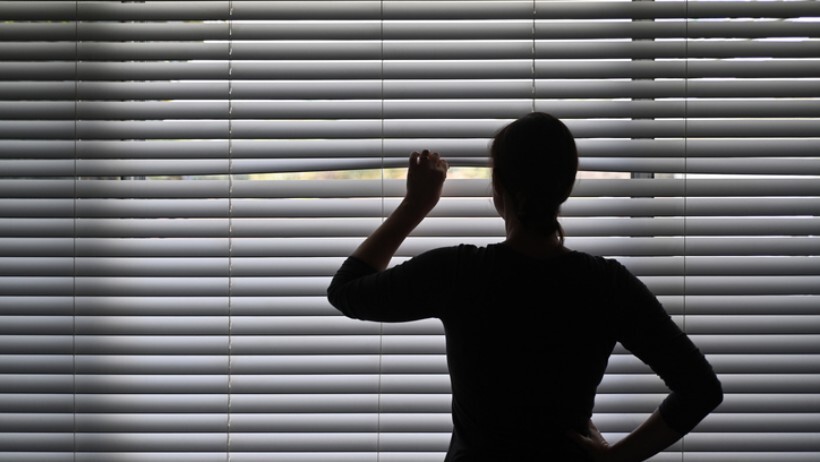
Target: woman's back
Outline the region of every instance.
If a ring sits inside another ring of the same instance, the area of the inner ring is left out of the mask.
[[[679,329],[646,286],[616,261],[577,252],[564,252],[548,258],[533,258],[518,253],[503,243],[481,247],[466,245],[435,249],[381,273],[360,265],[343,266],[330,287],[331,302],[350,317],[384,321],[404,321],[434,317],[442,320],[446,331],[447,357],[453,392],[453,434],[450,460],[458,454],[486,454],[490,451],[515,451],[542,456],[580,457],[578,449],[565,434],[569,431],[584,432],[592,414],[596,391],[616,342],[620,342],[657,372],[674,391],[661,407],[670,421],[684,429],[694,425],[713,404],[719,385],[702,381],[713,374],[704,357]]]
[[[442,318],[447,333],[448,359],[453,391],[454,443],[462,451],[484,453],[490,448],[500,448],[536,451],[566,458],[568,451],[577,452],[577,448],[563,435],[569,430],[583,431],[592,413],[595,393],[615,342],[614,336],[608,329],[606,295],[611,289],[611,277],[600,262],[578,252],[563,253],[550,258],[536,259],[519,254],[504,245],[492,245],[485,248],[464,246],[460,251],[466,270],[459,292],[463,293]]]

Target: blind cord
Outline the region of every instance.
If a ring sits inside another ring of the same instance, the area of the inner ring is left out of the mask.
[[[536,29],[537,7],[536,0],[532,0],[531,41],[531,111],[536,112],[536,100],[537,96],[536,91]]]
[[[684,125],[683,130],[683,160],[684,164],[683,199],[683,267],[684,271],[683,284],[683,292],[684,294],[682,307],[683,311],[683,330],[686,331],[686,315],[687,293],[686,289],[687,279],[687,244],[688,234],[687,230],[688,218],[687,208],[688,200],[688,143],[689,129],[688,105],[689,93],[688,89],[689,79],[689,31],[688,29],[689,23],[688,0],[685,4],[684,38],[684,84],[683,121]]]
[[[73,177],[72,190],[73,194],[72,211],[73,218],[72,227],[72,389],[72,418],[73,440],[72,445],[73,449],[72,460],[76,462],[76,456],[78,451],[77,432],[77,344],[76,340],[77,334],[77,244],[77,237],[78,165],[77,161],[78,153],[78,118],[79,78],[78,74],[79,62],[79,2],[75,1],[74,10],[75,19],[74,26],[75,41],[74,82],[73,127],[74,134],[73,145]]]
[[[385,107],[384,46],[384,1],[382,0],[379,5],[380,9],[380,90],[380,144],[381,164],[380,173],[381,181],[380,185],[381,191],[380,197],[381,205],[380,217],[383,222],[386,213],[385,202]],[[383,351],[384,325],[381,321],[379,327],[378,364],[377,387],[376,451],[376,462],[381,461],[381,426],[382,404],[382,385]]]
[[[230,0],[228,6],[228,83],[228,105],[227,109],[228,139],[228,297],[227,301],[228,329],[228,340],[227,344],[228,362],[227,403],[227,461],[231,461],[232,427],[232,326],[232,311],[233,277],[232,273],[233,265],[232,259],[233,251],[232,245],[233,227],[233,204],[232,200],[233,190],[233,160],[232,111],[233,107],[232,92],[232,63],[233,41],[232,31],[233,21],[233,2]]]
[[[684,5],[684,81],[683,116],[683,156],[684,168],[683,191],[683,290],[682,313],[682,329],[686,333],[687,307],[687,301],[688,297],[687,284],[688,277],[687,264],[688,254],[687,250],[688,231],[687,227],[688,221],[688,213],[687,209],[688,199],[688,133],[689,117],[688,113],[689,87],[689,23],[690,19],[689,14],[689,1],[685,0]],[[686,455],[685,444],[686,438],[685,435],[681,438],[681,461],[684,462]]]

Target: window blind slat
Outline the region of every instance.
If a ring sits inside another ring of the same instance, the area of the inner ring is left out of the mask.
[[[0,104],[0,109],[5,109],[5,119],[13,118],[19,121],[39,119],[32,126],[51,127],[52,132],[40,137],[57,137],[68,132],[69,128],[65,123],[52,122],[73,117],[75,109],[90,120],[108,120],[104,125],[87,123],[84,129],[93,131],[98,139],[129,135],[127,131],[144,130],[146,138],[163,138],[170,132],[182,136],[186,131],[194,135],[206,131],[206,127],[192,127],[192,122],[181,122],[164,126],[145,123],[113,122],[133,117],[156,118],[168,117],[177,119],[223,117],[226,112],[227,103],[139,104],[126,105],[114,103],[80,104],[76,109],[72,103],[54,104],[31,103],[15,104]],[[782,132],[778,133],[776,125],[787,125],[776,118],[814,117],[820,112],[820,105],[812,101],[786,104],[770,103],[750,104],[743,102],[726,101],[719,103],[692,104],[694,113],[729,118],[743,115],[770,118],[772,136],[782,136]],[[377,102],[367,102],[306,105],[283,102],[277,110],[252,104],[240,105],[234,114],[251,119],[282,115],[283,120],[294,119],[300,115],[316,117],[342,114],[354,124],[353,120],[371,118],[379,108]],[[424,104],[414,103],[401,103],[387,104],[386,108],[400,124],[412,124],[413,120],[434,116],[443,116],[453,124],[466,117],[474,109],[474,104],[456,102],[452,103],[453,107],[446,109],[438,102]],[[681,114],[682,102],[670,102],[647,105],[629,104],[598,108],[600,112],[639,117],[673,117]],[[561,105],[555,105],[556,112],[576,117],[588,116],[593,108],[574,107],[562,110]],[[6,124],[7,138],[20,135],[18,129],[24,123]],[[35,150],[37,144],[6,141],[9,145],[13,143],[23,149]],[[265,129],[258,122],[243,124],[251,132]],[[201,138],[225,138],[223,129]],[[59,142],[55,141],[48,143],[42,141],[43,151],[51,147],[60,147]],[[243,157],[249,155],[240,143],[238,156]],[[513,110],[516,104],[503,104],[501,110]],[[226,122],[207,122],[218,128]],[[51,121],[41,122],[44,113],[48,114]],[[313,142],[317,154],[322,151],[318,143]],[[208,154],[191,150],[191,154],[201,156]],[[480,138],[487,133],[474,133],[473,138]],[[799,126],[789,123],[790,129],[798,130]],[[698,135],[699,126],[690,127]],[[748,131],[754,130],[754,124],[748,124]],[[404,136],[400,131],[391,136]],[[88,147],[83,147],[84,151],[94,152]],[[48,152],[49,156],[54,157],[58,153]],[[359,137],[373,136],[367,132]],[[161,147],[161,143],[155,141],[154,146]],[[478,155],[478,149],[474,149],[473,156]],[[740,124],[742,120],[738,119],[733,124]],[[294,111],[284,115],[292,107]],[[637,149],[641,143],[633,143]],[[349,136],[357,137],[354,131]],[[102,129],[106,135],[98,134]],[[64,152],[68,153],[67,145]]]
[[[535,24],[536,39],[620,38],[645,39],[690,37],[697,38],[719,38],[726,37],[749,38],[794,37],[817,37],[817,28],[809,23],[763,20],[732,23],[686,23],[682,20],[658,22],[650,21],[608,22],[593,19],[589,21],[577,20],[570,24],[563,21],[537,20]],[[5,26],[4,41],[74,41],[75,34],[85,41],[125,40],[132,41],[183,41],[228,39],[226,24],[186,22],[170,20],[156,23],[127,23],[108,21],[80,22],[76,31],[73,25],[62,23],[11,23]],[[263,24],[234,23],[230,35],[238,40],[378,40],[381,36],[381,22],[376,20],[340,21],[333,19],[297,24],[272,17]],[[433,36],[454,40],[529,40],[533,35],[531,19],[500,21],[490,19],[467,21],[461,20],[427,22],[422,30],[415,21],[385,21],[384,38],[391,40],[417,40]]]
[[[687,213],[696,216],[761,216],[786,214],[796,216],[813,216],[820,205],[818,198],[808,196],[796,200],[774,197],[738,197],[654,198],[638,197],[634,199],[618,197],[597,200],[578,198],[567,202],[565,212],[568,217],[585,216],[668,216],[681,215],[685,204]],[[162,199],[132,202],[127,200],[107,199],[84,199],[78,206],[78,216],[83,218],[112,217],[222,217],[227,216],[229,205],[227,200],[206,201]],[[375,198],[367,198],[353,201],[342,199],[326,199],[308,204],[301,204],[301,199],[295,198],[268,202],[250,199],[230,201],[236,217],[269,217],[288,218],[311,217],[379,217],[381,201]],[[492,205],[484,198],[454,198],[443,202],[431,213],[431,217],[493,217]],[[0,204],[7,204],[12,211],[17,204],[21,208],[34,205],[31,200],[11,199]],[[388,211],[398,206],[399,200],[391,198],[383,204]]]
[[[253,101],[232,102],[232,118],[237,119],[257,119],[276,118],[282,120],[303,118],[372,119],[383,109],[388,119],[423,119],[435,117],[455,120],[502,114],[514,114],[526,109],[527,103],[520,101],[419,101],[388,101],[382,102],[369,100],[306,102],[281,100],[274,106]],[[189,101],[167,102],[133,102],[127,103],[94,101],[75,104],[71,102],[0,102],[0,118],[7,120],[69,120],[74,117],[75,109],[85,120],[176,119],[190,120],[224,118],[227,112],[227,102],[205,102]],[[685,105],[689,115],[730,118],[753,117],[779,118],[814,117],[820,112],[820,103],[811,100],[786,102],[774,100],[750,101],[690,101]],[[570,118],[582,118],[596,116],[652,118],[677,117],[683,115],[684,101],[626,101],[601,103],[578,103],[548,102],[552,112]],[[20,147],[36,144],[17,142]],[[242,140],[234,140],[241,149]]]
[[[228,239],[202,238],[185,240],[176,238],[158,239],[136,239],[132,242],[122,242],[118,239],[101,238],[78,240],[78,256],[114,256],[219,257],[228,255]],[[291,257],[318,257],[327,256],[344,257],[353,250],[360,239],[352,238],[289,238],[283,239],[248,238],[235,240],[233,248],[233,257],[263,257],[268,256]],[[769,255],[812,255],[817,245],[811,237],[795,237],[785,240],[774,237],[752,237],[741,239],[703,237],[686,241],[688,255],[754,255],[761,245],[771,246]],[[683,255],[683,238],[644,238],[614,237],[610,239],[600,238],[573,238],[574,244],[592,253],[603,255],[641,256],[646,255]],[[4,238],[0,240],[0,247],[7,256],[30,256],[35,257],[72,256],[71,239],[44,238],[18,242]],[[426,246],[434,245],[441,246],[454,245],[463,238],[413,238],[400,248],[399,256],[406,256],[418,252]],[[489,238],[473,238],[473,243],[479,245],[494,241]]]
[[[816,296],[792,294],[787,296],[767,295],[693,295],[687,297],[685,306],[681,297],[661,295],[661,300],[672,314],[688,313],[695,314],[766,314],[774,311],[784,314],[813,314],[816,308]],[[115,314],[140,315],[191,314],[190,307],[183,303],[189,301],[196,304],[195,313],[206,315],[227,315],[227,300],[219,297],[115,297],[76,297],[76,308],[80,314],[95,316]],[[324,298],[325,297],[245,297],[233,301],[231,312],[240,315],[292,316],[331,316],[335,314]],[[3,315],[68,316],[60,322],[68,322],[73,312],[75,300],[70,297],[53,297],[32,295],[19,297],[3,296],[4,305],[0,305]],[[421,332],[433,335],[441,334],[441,328]],[[388,326],[387,331],[399,330],[398,326]],[[401,331],[406,335],[412,332]]]
[[[434,99],[439,98],[508,99],[513,98],[528,99],[532,94],[532,83],[530,79],[500,79],[494,83],[464,79],[450,81],[431,79],[421,81],[394,79],[384,81],[383,90],[381,81],[347,80],[278,81],[275,85],[250,81],[239,81],[232,84],[234,99],[379,99],[383,95],[389,99]],[[576,98],[682,98],[686,96],[704,98],[813,98],[816,82],[812,79],[765,79],[759,82],[749,81],[693,80],[684,85],[684,81],[624,81],[610,80],[591,82],[569,80],[554,82],[537,79],[536,84],[536,97],[544,99]],[[227,93],[227,84],[222,82],[191,82],[181,83],[157,81],[141,82],[84,82],[77,85],[60,82],[35,82],[22,83],[14,82],[0,82],[0,99],[49,100],[72,100],[76,92],[82,100],[123,100],[136,99],[153,100],[174,99],[178,100],[223,98]]]
[[[390,79],[483,79],[529,79],[532,75],[532,61],[524,58],[516,60],[485,59],[479,60],[439,60],[433,61],[421,59],[381,62],[376,60],[338,61],[330,65],[325,61],[278,61],[275,66],[264,62],[235,62],[231,64],[231,76],[238,81],[247,80],[357,80],[378,79],[382,75]],[[541,64],[536,67],[535,76],[539,79],[586,79],[663,78],[667,79],[696,78],[812,78],[818,74],[816,62],[795,59],[779,59],[775,61],[723,62],[701,61],[603,61],[596,62],[561,60],[553,60],[547,65]],[[182,63],[176,62],[123,62],[85,63],[77,70],[71,61],[34,63],[17,61],[5,63],[4,79],[47,81],[72,79],[76,75],[83,79],[92,81],[165,80],[179,78],[194,80],[219,80],[228,78],[228,63],[222,62]]]
[[[321,257],[312,259],[273,257],[243,257],[230,259],[234,266],[229,272],[226,267],[227,259],[199,257],[194,258],[100,257],[83,257],[75,259],[66,257],[39,257],[21,263],[17,258],[1,258],[3,276],[71,276],[75,274],[85,277],[103,276],[120,277],[223,277],[231,274],[240,277],[276,277],[289,276],[308,277],[331,276],[344,258]],[[819,263],[809,256],[745,256],[733,257],[724,255],[717,259],[707,256],[687,256],[685,268],[681,257],[624,258],[623,263],[640,276],[666,276],[677,275],[728,276],[733,275],[764,276],[811,275],[816,274]],[[605,235],[617,235],[604,230]]]

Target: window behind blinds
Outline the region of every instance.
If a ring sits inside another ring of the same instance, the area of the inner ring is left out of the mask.
[[[563,117],[578,138],[583,173],[563,213],[570,247],[620,259],[651,287],[717,368],[727,394],[723,406],[656,461],[816,461],[820,456],[820,46],[820,2],[805,1],[8,1],[0,2],[0,396],[0,460],[13,461],[441,461],[450,435],[449,394],[441,326],[435,321],[382,325],[343,319],[323,298],[329,278],[347,254],[391,211],[403,194],[402,167],[412,149],[437,149],[454,165],[441,203],[401,249],[394,263],[440,244],[495,242],[504,232],[488,198],[486,147],[495,129],[533,109]],[[612,442],[626,434],[653,410],[667,392],[662,383],[626,352],[618,348],[599,391],[595,420]]]

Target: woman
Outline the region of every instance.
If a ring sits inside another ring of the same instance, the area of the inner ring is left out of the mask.
[[[443,322],[452,392],[453,433],[445,461],[577,461],[616,462],[642,461],[669,447],[692,429],[722,402],[722,386],[703,354],[675,324],[649,289],[617,261],[566,248],[558,210],[570,195],[579,163],[574,138],[564,123],[549,114],[534,112],[512,122],[497,133],[491,145],[493,198],[496,209],[505,222],[506,240],[486,246],[462,245],[433,249],[387,270],[388,263],[403,240],[437,204],[449,165],[435,152],[414,153],[410,156],[406,196],[394,212],[344,262],[327,289],[330,302],[346,316],[387,323],[438,317]],[[643,424],[615,444],[609,445],[591,420],[596,391],[617,341],[653,369],[669,388],[669,394]]]

